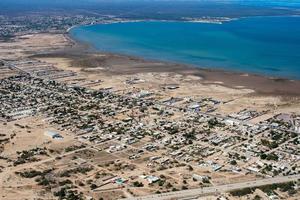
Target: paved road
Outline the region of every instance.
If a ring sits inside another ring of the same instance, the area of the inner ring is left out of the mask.
[[[189,198],[200,196],[204,196],[216,193],[220,193],[227,192],[240,189],[252,187],[256,187],[277,183],[282,183],[291,181],[295,181],[299,179],[300,179],[300,174],[296,175],[292,175],[290,176],[280,177],[268,178],[254,181],[250,181],[246,182],[238,183],[209,187],[196,189],[185,190],[160,194],[156,194],[152,195],[137,197],[127,198],[124,200],[162,200],[179,199],[186,198],[191,197]]]

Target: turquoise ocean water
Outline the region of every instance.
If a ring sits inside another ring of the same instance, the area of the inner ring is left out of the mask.
[[[183,22],[136,22],[82,26],[71,29],[70,34],[74,39],[91,44],[96,50],[144,57],[143,58],[191,64],[197,66],[204,68],[211,68],[260,74],[270,76],[284,77],[294,79],[300,79],[300,17],[253,17],[249,18],[243,18],[220,24],[197,23]]]

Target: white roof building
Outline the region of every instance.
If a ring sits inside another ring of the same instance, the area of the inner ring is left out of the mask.
[[[63,139],[63,138],[60,134],[53,131],[45,131],[44,135],[49,137],[53,139]]]

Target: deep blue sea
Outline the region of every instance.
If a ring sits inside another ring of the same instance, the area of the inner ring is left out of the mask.
[[[295,79],[300,79],[300,17],[251,17],[249,18],[243,18],[220,24],[197,23],[183,22],[136,22],[95,25],[78,27],[71,29],[70,34],[75,39],[90,44],[99,51],[103,51],[144,57],[142,58],[191,64],[204,68],[210,68],[251,73]]]

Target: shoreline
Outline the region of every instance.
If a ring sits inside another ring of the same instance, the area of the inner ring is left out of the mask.
[[[272,17],[300,17],[300,15],[270,15],[268,16],[256,16],[236,17],[214,17],[210,19],[212,20],[207,19],[208,16],[200,18],[192,18],[189,20],[182,18],[182,20],[164,20],[152,19],[136,20],[132,20],[114,21],[107,22],[86,24],[80,25],[75,25],[71,27],[66,30],[66,33],[69,33],[71,29],[81,26],[89,26],[105,24],[125,23],[147,22],[183,22],[190,23],[217,24],[221,25],[224,23],[225,23],[238,20],[251,18]]]
[[[176,57],[155,58],[154,56],[148,58],[147,55],[133,55],[127,52],[120,53],[117,49],[116,52],[102,49],[98,49],[91,44],[86,43],[82,41],[78,40],[72,35],[71,30],[77,27],[82,27],[77,25],[76,27],[70,28],[67,33],[67,37],[73,39],[71,40],[76,40],[77,43],[83,43],[89,46],[89,51],[107,54],[112,54],[138,58],[150,61],[157,62],[172,63],[172,64],[188,66],[194,68],[198,68],[201,70],[211,70],[228,72],[240,74],[249,74],[254,75],[261,76],[272,79],[282,79],[294,81],[300,81],[300,77],[296,76],[293,72],[287,73],[284,72],[280,73],[271,72],[275,70],[252,70],[251,71],[251,67],[247,68],[250,70],[243,70],[242,68],[236,67],[231,68],[230,66],[225,67],[221,64],[217,65],[211,64],[205,64],[206,66],[196,61],[181,60],[176,59]],[[104,24],[123,23],[147,22],[152,20],[135,20],[133,21],[116,22],[108,23],[100,23],[88,25],[82,25],[83,27],[87,27],[91,26]],[[169,22],[199,23],[208,23],[206,22],[180,21],[175,20]],[[253,17],[233,18],[229,21],[233,21],[241,19],[262,17],[260,16],[255,16]],[[164,20],[153,20],[160,22],[166,21]],[[281,16],[266,16],[269,17],[283,17]],[[300,16],[285,16],[288,17],[300,17]],[[264,65],[260,68],[264,69]],[[216,24],[213,21],[212,24]]]
[[[66,32],[68,34],[74,28],[82,26],[88,26],[109,24],[126,23],[148,22],[178,22],[195,23],[214,24],[223,24],[224,22],[228,22],[240,19],[243,19],[241,18],[228,18],[218,17],[210,19],[204,17],[202,18],[193,18],[188,20],[183,18],[181,19],[183,20],[161,20],[153,19],[135,20],[130,20],[113,21],[109,21],[100,23],[100,22],[96,23],[77,25],[75,25],[67,29]],[[300,15],[299,16],[300,18]]]
[[[228,73],[230,73],[238,75],[244,75],[246,74],[252,76],[259,76],[270,79],[278,80],[299,81],[300,81],[300,79],[294,79],[285,77],[275,76],[270,76],[256,73],[239,71],[235,70],[228,70],[216,68],[203,67],[199,65],[180,62],[172,61],[161,60],[157,59],[145,58],[141,56],[132,55],[119,53],[116,53],[103,50],[99,50],[92,46],[91,44],[80,41],[72,37],[71,33],[67,33],[66,32],[65,37],[73,43],[74,43],[74,46],[80,46],[85,47],[88,52],[95,53],[110,55],[114,55],[131,58],[150,62],[161,63],[176,65],[184,66],[188,68],[189,69],[196,69],[213,72]]]
[[[300,80],[294,80],[286,78],[278,77],[265,76],[257,74],[216,69],[210,69],[198,67],[192,65],[172,62],[160,61],[152,59],[146,59],[141,57],[119,54],[96,50],[90,44],[86,44],[74,39],[68,34],[64,34],[67,40],[72,42],[71,46],[60,50],[48,53],[38,54],[32,57],[59,57],[70,58],[74,61],[75,65],[79,64],[80,69],[101,67],[106,68],[101,72],[113,75],[121,74],[128,75],[153,72],[154,73],[176,73],[189,76],[190,75],[196,76],[201,78],[200,82],[204,84],[214,84],[236,89],[249,89],[254,90],[257,95],[276,95],[284,97],[300,96]],[[99,57],[101,54],[101,60]]]

